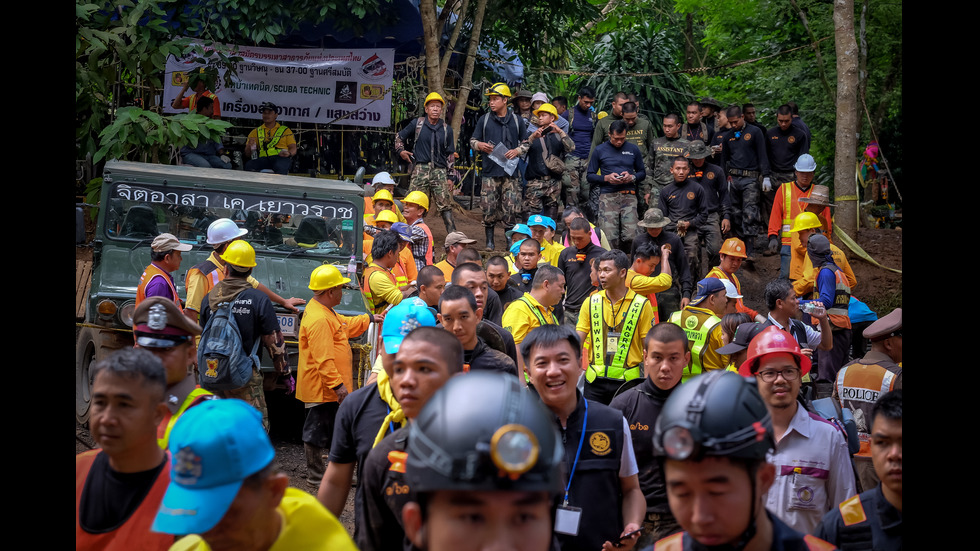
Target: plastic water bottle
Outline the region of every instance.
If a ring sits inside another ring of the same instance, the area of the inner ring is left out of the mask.
[[[353,274],[356,274],[357,263],[356,259],[356,255],[351,255],[349,263],[347,269],[347,273],[349,277]]]

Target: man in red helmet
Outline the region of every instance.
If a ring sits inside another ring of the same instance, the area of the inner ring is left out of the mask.
[[[760,393],[772,418],[776,449],[766,458],[776,469],[775,480],[767,495],[767,508],[792,528],[803,533],[810,533],[819,525],[823,515],[837,504],[857,493],[853,471],[846,443],[841,432],[823,418],[807,411],[797,401],[801,384],[801,377],[809,372],[812,363],[791,334],[773,326],[765,329],[750,342],[747,360],[738,368],[741,376],[755,376]]]

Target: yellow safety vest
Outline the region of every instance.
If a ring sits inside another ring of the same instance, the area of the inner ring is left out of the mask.
[[[257,147],[260,157],[275,156],[279,156],[279,148],[276,147],[286,129],[286,126],[280,124],[273,135],[271,139],[265,147],[262,145],[265,141],[265,126],[263,125],[257,128],[258,147]]]
[[[703,361],[704,355],[708,350],[707,344],[712,331],[722,320],[713,314],[701,321],[696,313],[691,313],[684,318],[684,322],[680,323],[683,310],[673,312],[668,321],[679,326],[684,330],[691,346],[692,366],[682,375],[682,383],[692,377],[701,374],[703,370]]]
[[[603,313],[603,293],[595,293],[590,298],[589,311],[591,331],[592,355],[592,360],[586,372],[586,381],[591,383],[599,376],[606,378],[627,381],[635,379],[641,376],[640,364],[627,367],[625,363],[634,334],[638,324],[643,305],[649,300],[637,293],[632,300],[623,323],[623,329],[616,342],[616,351],[610,364],[606,365],[605,336],[608,328],[605,323]]]
[[[165,450],[167,449],[170,433],[176,422],[183,413],[193,405],[198,398],[202,396],[212,396],[213,393],[198,387],[191,391],[184,400],[177,412],[170,416],[169,420],[165,420],[166,425],[162,436],[158,436],[158,443],[159,447]]]

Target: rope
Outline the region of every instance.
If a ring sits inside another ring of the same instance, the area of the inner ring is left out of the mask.
[[[902,274],[901,270],[888,267],[882,265],[874,259],[859,245],[839,226],[835,224],[833,227],[834,235],[840,239],[849,249],[861,258],[876,266],[895,273]]]
[[[364,374],[369,373],[372,367],[370,364],[370,352],[374,347],[370,344],[350,343],[351,350],[359,352],[359,359],[356,380],[360,388],[366,379]]]

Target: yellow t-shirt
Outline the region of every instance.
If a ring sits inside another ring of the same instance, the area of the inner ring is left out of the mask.
[[[341,523],[312,496],[298,489],[288,487],[277,509],[283,523],[278,537],[268,551],[291,551],[295,550],[322,551],[358,551],[356,546]],[[180,539],[170,547],[170,551],[211,551],[209,545],[198,535],[192,535]]]
[[[653,324],[653,310],[648,300],[641,309],[638,323],[632,339],[630,343],[625,365],[633,366],[643,363],[643,340]],[[633,298],[638,293],[628,288],[626,294],[614,306],[609,300],[605,290],[600,291],[602,298],[602,308],[604,323],[609,330],[621,331],[622,326]],[[583,303],[575,330],[586,334],[585,342],[592,343],[589,310],[592,297],[590,296]]]
[[[523,300],[527,300],[541,315],[547,323],[554,324],[558,323],[555,319],[552,308],[543,306],[529,293],[525,292],[521,299],[514,300],[507,307],[502,316],[502,325],[506,331],[511,333],[516,345],[520,344],[531,330],[542,325],[535,313]]]

